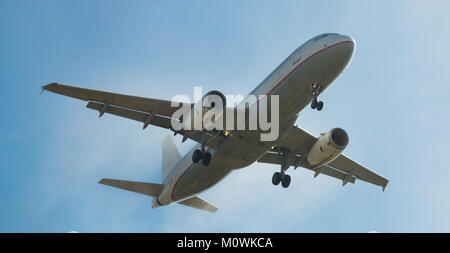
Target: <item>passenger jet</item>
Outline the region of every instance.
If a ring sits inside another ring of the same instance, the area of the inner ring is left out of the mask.
[[[341,180],[344,187],[348,183],[353,183],[358,179],[382,187],[383,191],[390,181],[356,162],[342,153],[349,142],[348,134],[341,128],[334,128],[315,137],[295,124],[300,112],[309,105],[320,112],[325,104],[318,100],[319,95],[344,71],[351,61],[355,50],[355,41],[351,37],[334,33],[325,33],[311,39],[297,48],[265,79],[250,94],[265,98],[276,94],[279,99],[279,128],[278,137],[272,141],[261,141],[260,136],[263,130],[223,130],[213,129],[175,130],[172,126],[172,121],[184,122],[182,118],[172,118],[178,108],[172,106],[172,101],[133,96],[100,91],[53,83],[43,86],[42,89],[56,93],[87,101],[87,108],[99,111],[99,117],[107,113],[141,122],[144,129],[149,125],[165,128],[183,136],[183,142],[188,138],[198,143],[185,157],[180,154],[171,137],[167,136],[162,142],[162,183],[154,183],[107,179],[103,179],[98,183],[146,195],[153,197],[152,208],[176,203],[211,212],[218,211],[216,207],[197,196],[223,179],[233,170],[243,168],[257,162],[275,164],[281,169],[273,174],[272,183],[287,188],[292,178],[285,172],[291,167],[301,167],[314,171],[314,178],[321,174]],[[225,96],[216,90],[207,94],[216,94],[225,100]],[[203,109],[208,110],[215,106],[211,105]],[[183,104],[194,108],[194,103],[190,104]],[[232,119],[224,116],[225,121]]]

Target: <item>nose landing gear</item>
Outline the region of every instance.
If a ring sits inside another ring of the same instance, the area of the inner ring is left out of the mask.
[[[311,108],[314,109],[318,109],[316,110],[321,111],[323,107],[323,103],[324,105],[323,101],[317,101],[317,97],[315,97],[311,103]]]
[[[311,103],[311,107],[312,109],[316,109],[319,111],[321,111],[323,107],[323,101],[318,101],[317,98],[322,88],[321,89],[320,83],[313,83],[312,86],[312,93],[314,97],[313,101]]]

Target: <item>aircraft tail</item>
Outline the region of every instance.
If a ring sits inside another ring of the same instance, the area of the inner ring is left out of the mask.
[[[153,197],[152,208],[160,207],[161,205],[158,199],[158,195],[162,192],[164,185],[152,183],[131,181],[112,179],[102,179],[99,183],[133,192],[142,194]],[[174,168],[178,161],[182,159],[181,155],[172,139],[170,135],[169,135],[163,139],[162,144],[162,165],[163,179],[167,176],[170,170]],[[216,207],[202,199],[197,196],[195,196],[177,203],[179,204],[214,213],[218,210]]]
[[[158,184],[142,182],[128,181],[124,180],[108,179],[103,179],[98,183],[102,184],[134,192],[154,197],[161,193],[163,186],[162,184]]]
[[[168,135],[163,139],[161,149],[162,147],[162,169],[163,179],[167,176],[171,169],[174,168],[178,161],[179,161],[183,158],[182,157],[180,153],[172,139],[170,135]]]

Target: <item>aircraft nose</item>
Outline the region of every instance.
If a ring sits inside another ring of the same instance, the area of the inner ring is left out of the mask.
[[[335,37],[331,38],[334,44],[328,48],[326,53],[321,60],[324,65],[320,68],[328,73],[333,73],[335,79],[340,74],[345,71],[345,70],[352,60],[355,49],[355,40],[349,36],[343,35],[336,35]]]
[[[347,35],[341,35],[341,39],[344,41],[350,41],[354,44],[356,44],[355,40],[351,37]]]
[[[356,45],[356,41],[351,37],[346,35],[340,35],[339,41],[341,42],[339,43],[345,44],[345,45],[342,50],[344,52],[342,52],[345,57],[343,58],[347,58],[347,61],[349,61],[352,59],[355,49]]]
[[[344,42],[348,43],[349,46],[351,50],[351,51],[352,56],[355,49],[356,45],[356,41],[351,37],[346,35],[341,35],[341,41]]]

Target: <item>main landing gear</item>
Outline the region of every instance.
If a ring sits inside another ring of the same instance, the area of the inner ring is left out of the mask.
[[[282,156],[281,168],[280,172],[275,172],[273,175],[272,179],[272,183],[275,185],[279,185],[281,181],[281,184],[283,188],[287,188],[290,184],[291,180],[291,178],[289,175],[285,174],[285,172],[289,167],[287,160],[289,153],[289,149],[283,148],[279,148],[279,152]]]
[[[192,156],[192,160],[194,163],[198,163],[201,159],[204,166],[208,166],[210,164],[212,157],[211,153],[207,151],[205,151],[206,133],[204,131],[203,137],[201,141],[201,149],[196,149],[193,154]]]
[[[281,184],[283,188],[287,188],[290,184],[291,180],[291,177],[283,172],[275,172],[272,178],[272,183],[275,185],[279,185],[281,181]]]
[[[312,86],[314,99],[313,100],[311,103],[311,108],[314,109],[318,109],[316,110],[321,111],[324,103],[322,101],[318,101],[317,98],[321,90],[321,88],[320,83],[313,83]]]
[[[210,164],[212,156],[210,152],[205,151],[204,147],[201,148],[203,149],[196,149],[193,154],[192,159],[192,160],[194,163],[198,163],[201,159],[204,166],[208,166]]]

